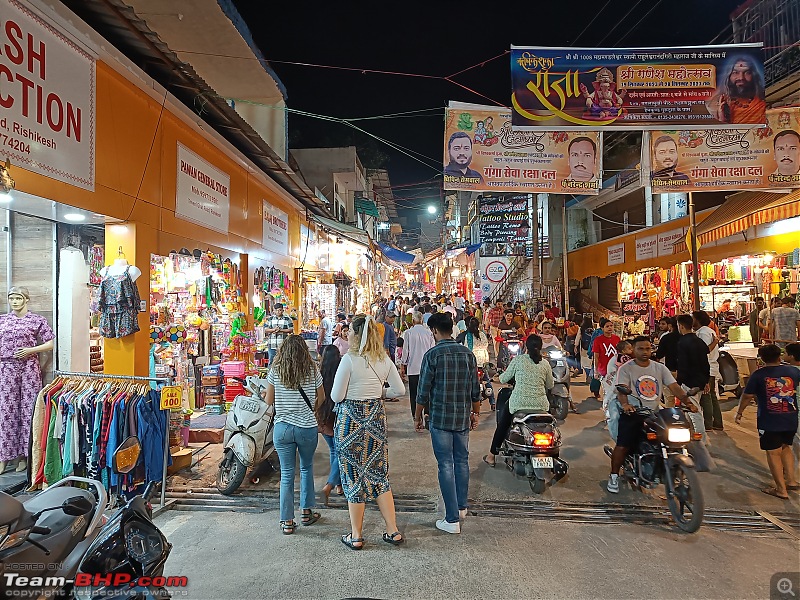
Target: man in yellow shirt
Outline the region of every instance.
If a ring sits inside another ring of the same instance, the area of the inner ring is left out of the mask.
[[[634,320],[628,324],[628,333],[631,337],[635,337],[643,335],[645,330],[645,323],[641,319],[641,315],[637,313],[634,316]]]

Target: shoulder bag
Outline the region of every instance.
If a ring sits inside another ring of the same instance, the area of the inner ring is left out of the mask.
[[[388,379],[388,373],[386,380],[382,380],[375,370],[369,362],[369,361],[365,356],[365,360],[370,369],[371,369],[381,383],[381,400],[387,400],[386,395],[386,391]]]

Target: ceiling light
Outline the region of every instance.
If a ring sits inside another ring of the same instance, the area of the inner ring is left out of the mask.
[[[64,219],[71,222],[81,222],[86,219],[85,215],[77,213],[67,213],[63,215]]]

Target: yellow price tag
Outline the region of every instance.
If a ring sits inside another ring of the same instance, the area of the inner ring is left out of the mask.
[[[182,388],[179,386],[162,387],[160,399],[160,408],[163,410],[167,409],[172,410],[177,410],[182,408]]]

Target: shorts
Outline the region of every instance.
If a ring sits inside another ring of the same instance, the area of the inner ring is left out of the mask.
[[[616,441],[618,446],[630,449],[636,449],[644,436],[642,425],[644,417],[634,414],[629,414],[621,412],[618,423],[618,429]]]
[[[763,450],[768,451],[780,449],[783,445],[792,446],[794,436],[798,431],[765,431],[759,430],[759,436],[760,448]]]

